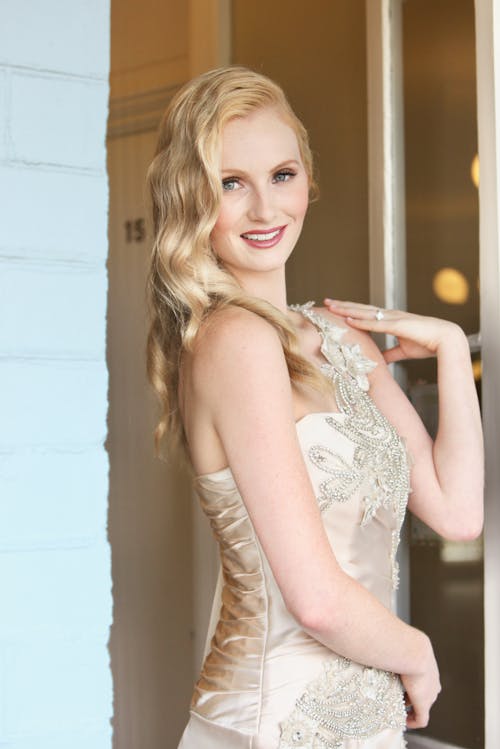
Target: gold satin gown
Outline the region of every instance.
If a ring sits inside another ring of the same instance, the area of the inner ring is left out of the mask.
[[[403,749],[406,717],[402,685],[398,675],[361,665],[338,655],[306,633],[288,611],[252,525],[229,467],[194,478],[195,486],[220,548],[222,586],[216,593],[214,609],[218,614],[207,653],[191,699],[190,717],[177,749]],[[333,551],[342,569],[372,592],[387,608],[392,608],[394,591],[399,581],[396,555],[409,492],[409,461],[404,442],[371,400],[366,374],[376,365],[364,357],[358,345],[342,344],[344,330],[312,310],[314,302],[290,307],[299,311],[317,327],[322,336],[323,372],[332,379],[339,412],[307,414],[296,423],[299,441]]]

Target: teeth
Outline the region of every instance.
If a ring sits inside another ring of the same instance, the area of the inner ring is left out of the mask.
[[[278,230],[268,233],[264,234],[258,233],[260,234],[251,234],[253,233],[243,234],[242,236],[249,239],[253,241],[267,241],[275,237],[280,233],[280,229],[276,229]]]

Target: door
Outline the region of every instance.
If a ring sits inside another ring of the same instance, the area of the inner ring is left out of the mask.
[[[444,689],[432,712],[429,728],[409,736],[409,747],[494,749],[500,740],[496,708],[500,678],[498,582],[500,565],[498,537],[500,525],[498,502],[500,480],[496,447],[500,419],[496,383],[500,374],[498,200],[498,125],[496,118],[499,25],[494,2],[433,0],[367,0],[367,39],[369,60],[370,182],[370,216],[371,300],[378,305],[397,306],[396,288],[405,287],[410,309],[458,321],[469,336],[472,363],[482,404],[486,446],[486,516],[484,538],[467,544],[443,542],[421,524],[412,520],[408,525],[406,580],[409,600],[400,601],[400,613],[428,632],[435,643]],[[408,366],[399,376],[432,434],[437,422],[435,362],[420,362]],[[483,172],[479,181],[477,143]]]
[[[409,0],[402,5],[402,53],[404,114],[406,219],[406,282],[408,310],[455,321],[468,333],[478,392],[481,396],[481,354],[478,343],[480,300],[479,275],[479,208],[477,180],[477,121],[474,10],[473,0]],[[443,540],[412,516],[409,522],[409,582],[411,623],[428,633],[434,645],[441,673],[442,691],[432,710],[429,726],[419,733],[433,740],[433,747],[443,744],[472,749],[484,747],[484,632],[483,609],[483,539],[462,543]],[[408,392],[431,434],[435,436],[438,409],[436,359],[428,359],[406,365]]]

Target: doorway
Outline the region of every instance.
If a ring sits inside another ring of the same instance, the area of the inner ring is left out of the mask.
[[[157,407],[145,377],[144,352],[146,329],[144,287],[148,256],[147,206],[143,188],[146,169],[153,153],[159,117],[173,94],[193,73],[193,25],[188,11],[198,5],[174,0],[112,3],[112,71],[108,149],[110,184],[110,228],[108,350],[110,381],[109,453],[111,463],[109,533],[113,552],[114,622],[110,646],[115,686],[114,742],[119,749],[175,746],[185,725],[191,691],[203,649],[217,567],[216,552],[205,518],[201,516],[184,471],[174,464],[162,464],[153,457],[152,437]],[[235,0],[218,4],[230,14],[224,46],[231,62],[248,65],[276,79],[288,93],[291,103],[308,128],[317,163],[321,200],[312,207],[289,269],[290,301],[322,300],[325,295],[368,302],[370,298],[368,122],[368,101],[365,0],[315,0],[307,4],[289,0],[285,15],[277,2]],[[476,121],[473,0],[407,0],[403,5],[403,42],[408,308],[457,320],[471,336],[479,330],[478,247],[478,200],[471,170],[477,146]],[[463,749],[482,749],[484,717],[483,685],[482,546],[442,544],[417,523],[408,526],[412,621],[432,635],[447,682],[424,738],[411,737],[413,748],[454,746]],[[432,432],[436,412],[435,371],[428,364],[407,369],[410,394]],[[455,625],[465,614],[472,637],[466,644]],[[440,296],[439,276],[455,301]],[[480,388],[480,353],[473,353]]]

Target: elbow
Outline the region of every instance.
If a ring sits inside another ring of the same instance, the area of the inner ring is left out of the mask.
[[[311,633],[319,633],[324,630],[325,620],[324,613],[318,611],[311,606],[303,608],[299,611],[293,614],[301,628]]]
[[[484,520],[484,500],[483,493],[480,489],[477,493],[469,492],[461,496],[454,495],[446,501],[438,524],[437,531],[445,540],[464,542],[478,539],[482,535]]]
[[[301,586],[293,598],[289,597],[285,602],[287,609],[302,629],[318,639],[326,635],[331,637],[345,629],[347,612],[346,601],[352,586],[356,585],[355,581],[346,574],[337,565],[330,575],[327,570],[324,576],[317,577],[309,585]]]
[[[303,601],[299,604],[293,607],[287,607],[289,611],[301,628],[314,636],[322,635],[327,631],[332,634],[337,624],[337,618],[333,612],[340,610],[330,604],[326,599],[318,601]]]
[[[457,530],[455,533],[447,537],[448,540],[465,542],[468,541],[472,541],[477,539],[481,536],[483,528],[483,524],[481,523],[479,524],[470,524]]]
[[[316,620],[315,610],[311,602],[300,601],[289,602],[285,601],[286,607],[289,613],[299,625],[302,629],[308,629],[312,623]]]
[[[479,531],[472,527],[468,528],[454,528],[442,533],[441,535],[446,541],[457,542],[465,542],[472,541],[476,539],[481,535],[481,531]]]
[[[446,540],[462,542],[477,540],[481,535],[483,530],[483,517],[482,515],[475,518],[471,517],[466,517],[460,522],[456,522],[445,529],[443,533],[441,534]]]

